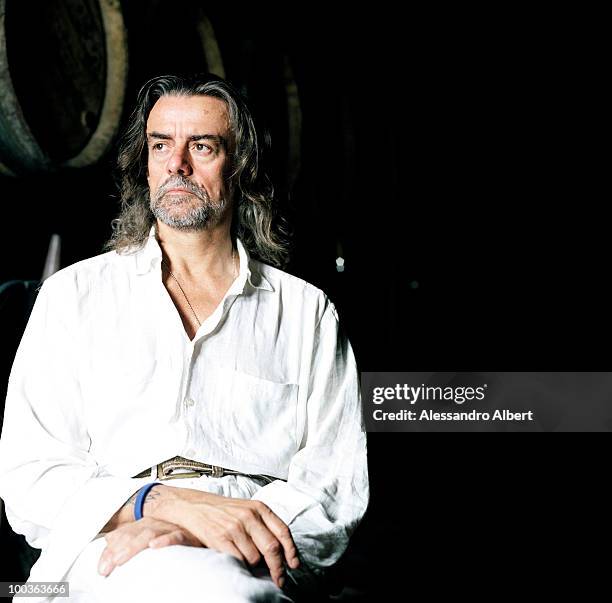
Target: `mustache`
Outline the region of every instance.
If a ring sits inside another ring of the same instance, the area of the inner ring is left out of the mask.
[[[206,190],[198,186],[185,177],[178,175],[170,178],[161,186],[159,187],[155,196],[158,200],[170,190],[174,188],[182,188],[192,193],[200,199],[205,201],[209,199],[209,196]]]

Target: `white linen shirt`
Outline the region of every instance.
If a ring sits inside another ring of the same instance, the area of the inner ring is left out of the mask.
[[[166,485],[196,488],[224,495],[263,501],[289,526],[303,561],[314,568],[327,567],[339,559],[367,508],[369,496],[365,433],[357,368],[350,342],[341,335],[335,306],[321,290],[292,275],[252,259],[238,238],[239,274],[212,315],[204,321],[191,342],[161,278],[161,250],[152,227],[145,246],[125,254],[108,252],[61,269],[43,283],[19,347],[10,374],[0,449],[0,491],[10,523],[32,546],[44,549],[30,576],[30,581],[61,581],[79,554],[119,508],[138,489],[152,479],[131,477],[175,455],[248,473],[268,474],[278,479],[267,485],[242,476],[171,480]]]

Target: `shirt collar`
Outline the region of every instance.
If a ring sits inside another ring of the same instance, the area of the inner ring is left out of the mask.
[[[239,274],[234,284],[231,289],[238,288],[241,293],[244,288],[244,284],[248,281],[252,287],[271,291],[275,291],[270,282],[264,276],[261,271],[257,270],[247,250],[240,239],[236,237],[236,243],[239,256],[240,265]],[[135,252],[135,256],[136,270],[137,274],[142,275],[150,272],[154,266],[161,265],[162,253],[161,248],[156,237],[156,227],[155,224],[151,227],[145,245]]]

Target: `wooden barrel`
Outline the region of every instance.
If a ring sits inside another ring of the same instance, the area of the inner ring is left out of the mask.
[[[30,3],[17,0],[0,0],[0,172],[6,175],[56,170],[60,166],[80,167],[96,163],[108,148],[117,130],[122,110],[127,72],[127,39],[119,0],[49,0]]]

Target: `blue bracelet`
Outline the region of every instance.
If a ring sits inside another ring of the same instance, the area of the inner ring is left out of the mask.
[[[157,485],[162,485],[158,482],[154,482],[146,485],[140,489],[137,495],[135,503],[134,514],[135,520],[139,520],[143,518],[143,508],[145,499],[148,493],[153,487]]]

